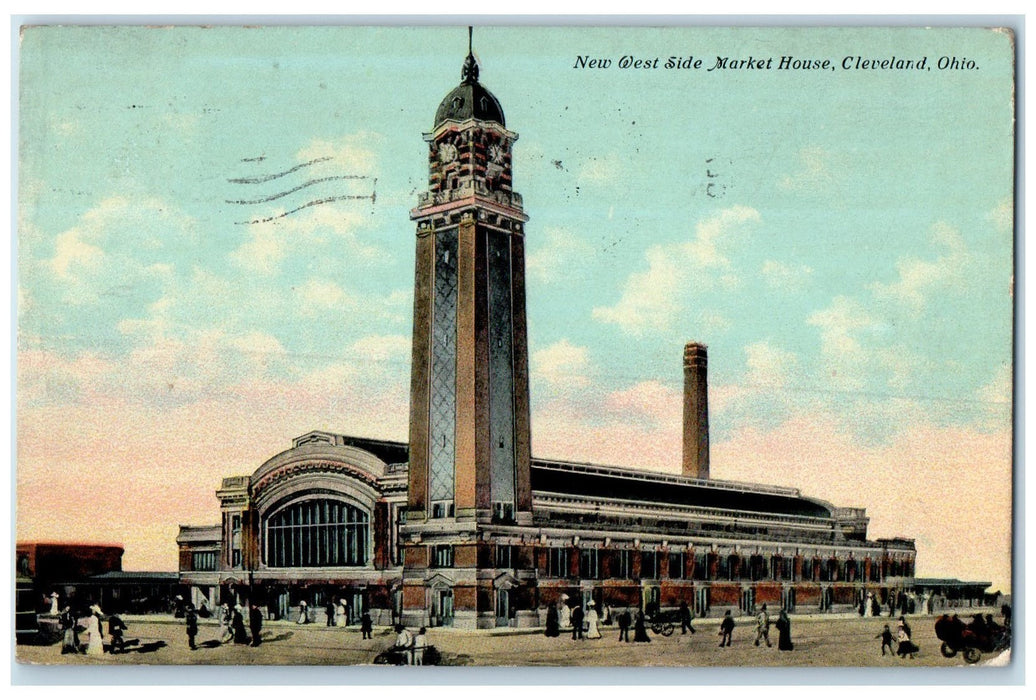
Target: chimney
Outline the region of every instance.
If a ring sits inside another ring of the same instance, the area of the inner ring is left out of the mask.
[[[704,479],[709,479],[709,437],[707,363],[707,346],[697,342],[690,342],[685,345],[683,361],[684,371],[683,438],[683,460],[682,475]]]

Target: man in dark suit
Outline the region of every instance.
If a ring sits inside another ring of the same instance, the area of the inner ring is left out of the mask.
[[[575,606],[572,611],[571,616],[571,622],[573,630],[572,635],[572,639],[584,639],[583,626],[584,613],[583,612],[582,606]]]
[[[632,619],[628,607],[618,616],[617,620],[620,632],[619,641],[630,642],[629,635],[629,630],[632,623]]]
[[[250,605],[249,616],[249,625],[251,633],[251,646],[256,647],[261,644],[260,634],[262,627],[262,614],[257,604],[253,601]]]

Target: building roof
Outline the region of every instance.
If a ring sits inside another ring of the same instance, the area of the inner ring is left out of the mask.
[[[531,486],[533,491],[575,495],[596,498],[617,498],[661,504],[670,504],[784,515],[832,518],[836,509],[828,502],[803,496],[798,489],[771,485],[687,477],[677,474],[634,468],[609,466],[567,461],[533,458],[531,466]],[[408,461],[409,447],[407,443],[370,439],[315,431],[295,439],[295,444],[316,437],[338,444],[344,444],[368,451],[387,463],[402,464]]]
[[[462,122],[472,118],[483,121],[494,121],[505,127],[505,120],[502,107],[496,97],[478,81],[478,63],[470,51],[462,66],[462,82],[443,98],[436,112],[433,129],[437,128],[447,120]]]

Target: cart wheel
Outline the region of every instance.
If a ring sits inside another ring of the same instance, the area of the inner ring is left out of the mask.
[[[957,653],[957,649],[951,647],[944,641],[941,646],[940,650],[943,656],[947,658],[953,658]]]
[[[664,623],[662,627],[661,634],[666,637],[670,636],[674,633],[675,627],[673,623]]]
[[[972,647],[968,647],[963,650],[963,657],[966,662],[970,664],[973,664],[977,662],[981,659],[982,654],[980,650]]]

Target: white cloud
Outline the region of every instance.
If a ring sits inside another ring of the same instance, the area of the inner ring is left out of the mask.
[[[749,345],[745,347],[747,371],[746,380],[750,385],[761,387],[781,387],[788,383],[798,367],[798,357],[793,353],[781,349],[766,339]]]
[[[768,286],[774,289],[795,292],[803,290],[813,274],[813,269],[806,265],[789,265],[775,260],[768,260],[763,263],[762,270],[762,275]]]
[[[1008,198],[1001,201],[987,216],[1001,232],[1008,232],[1012,230],[1014,221],[1014,213],[1013,209],[1014,203],[1012,199]]]
[[[736,287],[740,282],[733,272],[725,250],[743,230],[745,224],[760,221],[760,214],[753,208],[736,206],[719,212],[697,224],[692,239],[684,243],[651,246],[645,254],[648,269],[632,273],[626,280],[621,298],[614,306],[594,308],[592,314],[594,319],[619,325],[626,332],[637,334],[650,330],[666,330],[685,307],[685,296],[719,283],[726,288]]]
[[[589,366],[587,348],[572,345],[566,338],[547,347],[534,351],[531,357],[531,372],[534,380],[545,382],[555,388],[582,388],[589,384],[587,373]]]
[[[331,175],[356,175],[373,177],[377,159],[376,145],[383,141],[383,136],[373,132],[359,132],[334,140],[326,140],[314,139],[298,151],[295,158],[301,163],[318,160],[306,171],[316,177]]]
[[[301,313],[306,316],[318,316],[332,309],[342,310],[346,308],[355,309],[358,305],[357,299],[345,291],[337,284],[328,280],[311,279],[294,289],[295,293],[298,298]]]
[[[73,228],[57,236],[55,243],[55,256],[49,261],[49,265],[54,274],[63,279],[68,280],[73,278],[76,271],[80,268],[97,269],[103,261],[104,253],[102,249],[83,241],[83,234],[79,229]]]
[[[616,180],[622,170],[622,162],[617,154],[613,153],[601,156],[593,156],[587,159],[581,164],[578,176],[579,180],[595,182],[610,182]]]
[[[780,189],[792,191],[808,191],[832,183],[836,178],[836,171],[839,170],[836,155],[818,146],[808,146],[801,149],[798,154],[798,161],[795,165],[796,170],[779,178],[777,184]]]
[[[549,282],[558,277],[575,262],[592,254],[594,248],[565,228],[548,227],[539,238],[542,242],[538,247],[526,253],[526,270],[529,277],[544,282]]]
[[[943,223],[933,226],[931,238],[934,243],[944,248],[947,252],[934,260],[924,260],[912,257],[901,258],[895,263],[900,278],[889,284],[876,282],[868,286],[877,298],[897,302],[906,306],[916,313],[925,307],[929,292],[951,285],[961,285],[965,283],[964,268],[969,258],[963,238],[955,229]]]

